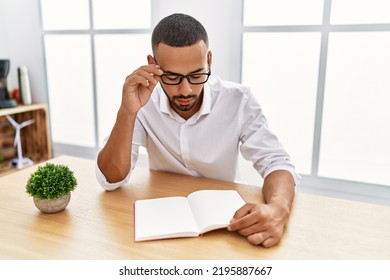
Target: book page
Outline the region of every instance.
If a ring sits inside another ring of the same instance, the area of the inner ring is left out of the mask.
[[[199,236],[199,231],[195,221],[186,197],[165,197],[167,198],[162,198],[139,200],[135,202],[134,210],[135,212],[135,241],[139,241],[157,239],[163,238],[195,236]]]
[[[189,194],[188,200],[197,223],[202,233],[215,229],[226,227],[229,223],[234,214],[239,208],[245,204],[245,202],[239,193],[234,190],[202,190]]]

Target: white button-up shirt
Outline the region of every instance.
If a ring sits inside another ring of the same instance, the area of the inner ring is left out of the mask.
[[[215,77],[211,77],[205,85],[202,105],[199,111],[186,121],[171,108],[168,100],[160,85],[156,86],[149,101],[138,113],[133,138],[131,165],[133,169],[137,161],[139,146],[146,147],[148,153],[150,169],[241,183],[245,182],[239,172],[238,164],[240,151],[244,158],[253,162],[253,166],[263,178],[273,171],[280,169],[290,171],[297,185],[299,177],[286,152],[276,137],[269,128],[265,117],[259,104],[249,88],[239,84],[223,81]],[[122,182],[109,183],[96,164],[96,173],[99,183],[107,190],[113,190],[128,183],[132,170]]]

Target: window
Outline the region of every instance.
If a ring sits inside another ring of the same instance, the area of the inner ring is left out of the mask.
[[[368,183],[374,185],[390,185],[390,145],[390,127],[387,123],[390,118],[390,111],[386,108],[390,101],[390,53],[390,2],[385,0],[278,0],[274,1],[258,0],[244,0],[242,76],[242,81],[250,85],[263,106],[271,127],[279,137],[282,143],[289,152],[299,172],[316,184],[323,179],[333,179],[335,184],[345,181]]]
[[[300,173],[310,174],[311,168],[315,112],[317,82],[320,45],[320,32],[285,33],[279,32],[277,33],[245,33],[243,39],[243,83],[250,85],[264,110],[265,114],[269,121],[270,125],[292,157]]]
[[[129,71],[132,71],[141,65],[146,64],[146,55],[139,55],[146,52],[151,53],[149,34],[102,34],[95,36],[95,51],[96,75],[98,120],[99,126],[99,145],[102,145],[104,140],[109,134],[114,124],[117,111],[120,105],[121,99],[122,87],[125,77],[130,74]]]
[[[100,147],[112,128],[121,99],[122,85],[125,77],[138,66],[146,63],[146,56],[150,51],[150,36],[151,16],[150,1],[117,0],[41,0],[42,21],[43,29],[49,103],[52,127],[52,138],[55,145],[60,145],[89,148],[93,154]],[[140,60],[140,53],[145,53],[144,60]]]
[[[390,128],[388,124],[390,117],[390,111],[387,107],[390,103],[390,52],[390,31],[382,32],[331,32],[329,39],[328,60],[324,99],[324,109],[319,162],[319,175],[321,176],[387,185],[390,185],[390,145]]]
[[[294,0],[290,1],[286,0],[244,0],[244,26],[272,26],[295,25],[321,24],[323,11],[323,0]]]
[[[48,84],[49,102],[52,126],[52,137],[54,142],[60,142],[68,144],[90,147],[95,147],[94,117],[92,68],[90,39],[88,35],[80,34],[74,35],[51,35],[45,36],[46,61]]]

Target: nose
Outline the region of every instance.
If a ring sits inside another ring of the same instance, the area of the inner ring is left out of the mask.
[[[184,78],[182,82],[180,83],[179,90],[180,94],[184,95],[185,96],[190,95],[192,93],[192,89],[190,84],[187,79],[188,78]]]

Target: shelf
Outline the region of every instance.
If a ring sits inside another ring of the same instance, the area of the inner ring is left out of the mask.
[[[13,158],[17,157],[16,150],[13,145],[15,134],[15,130],[9,123],[5,116],[9,115],[18,123],[32,119],[34,119],[34,123],[26,127],[22,128],[21,132],[22,150],[24,157],[28,157],[36,163],[38,163],[52,158],[52,152],[48,116],[48,110],[46,104],[35,104],[33,105],[23,105],[13,108],[0,109],[0,154],[4,159],[0,163],[0,176],[2,176],[17,169],[12,168],[8,166],[9,161]]]

